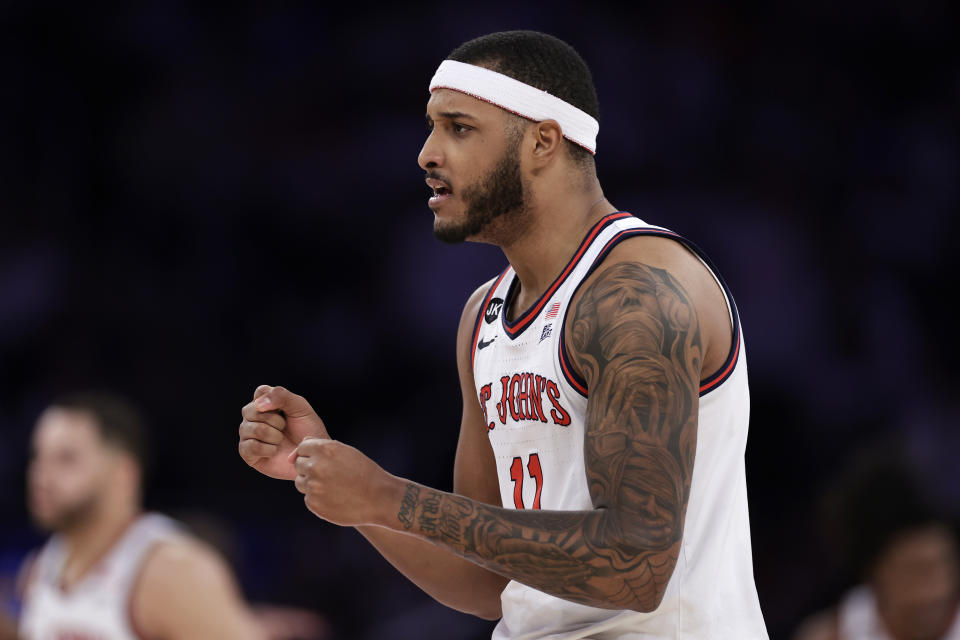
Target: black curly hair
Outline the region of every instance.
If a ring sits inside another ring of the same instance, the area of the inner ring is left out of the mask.
[[[599,121],[599,105],[591,73],[586,63],[573,47],[560,39],[545,33],[526,30],[517,30],[491,33],[463,43],[449,54],[448,59],[469,64],[481,65],[547,92],[575,106]],[[568,148],[576,162],[581,165],[593,163],[593,156],[589,151],[568,140]]]

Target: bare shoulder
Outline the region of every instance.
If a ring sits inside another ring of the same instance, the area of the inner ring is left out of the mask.
[[[474,290],[469,297],[464,307],[461,319],[461,327],[467,324],[471,330],[480,311],[480,307],[486,295],[497,279],[497,276],[480,285]]]
[[[219,633],[223,630],[244,628],[244,634],[255,630],[231,570],[217,551],[208,545],[188,535],[180,535],[157,543],[149,552],[143,563],[132,597],[132,611],[135,623],[146,635],[160,637],[180,637],[184,633]],[[210,619],[218,620],[216,629],[210,627]]]
[[[232,582],[232,578],[224,560],[217,552],[206,544],[192,537],[185,535],[179,535],[174,538],[157,543],[146,558],[141,571],[141,588],[146,590],[153,589],[182,589],[182,583],[199,579],[209,581],[227,578]]]
[[[701,260],[683,242],[660,236],[638,236],[628,239],[615,246],[600,265],[584,283],[572,301],[572,308],[576,307],[584,292],[600,279],[607,279],[620,284],[635,279],[640,270],[657,276],[649,280],[660,285],[673,287],[696,315],[703,351],[701,378],[706,378],[721,366],[729,353],[733,340],[729,309],[723,292],[715,277]]]
[[[691,296],[697,302],[705,306],[712,304],[725,308],[723,294],[711,272],[696,255],[680,241],[662,236],[635,236],[622,242],[613,248],[600,267],[591,277],[595,277],[607,267],[625,262],[641,264],[668,272]]]

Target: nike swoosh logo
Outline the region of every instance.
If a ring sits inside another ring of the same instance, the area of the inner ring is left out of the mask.
[[[488,341],[484,342],[482,339],[478,341],[478,345],[477,346],[478,350],[483,349],[491,344],[495,341],[496,337],[495,335],[495,337]]]

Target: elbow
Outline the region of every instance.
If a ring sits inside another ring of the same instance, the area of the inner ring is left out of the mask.
[[[624,553],[634,558],[632,570],[628,571],[624,579],[625,592],[631,594],[623,608],[645,613],[654,612],[661,606],[676,565],[680,545],[679,541],[666,550],[654,552],[647,550],[638,552],[635,547],[632,553],[624,549]]]
[[[628,601],[621,604],[618,608],[622,608],[643,613],[651,613],[657,610],[662,604],[666,591],[666,581],[661,585],[659,581],[655,583],[647,582],[642,582],[639,587],[631,589],[631,596]],[[630,578],[627,578],[628,583],[633,582]],[[643,580],[642,576],[639,580]]]
[[[628,608],[634,611],[644,613],[651,613],[657,610],[661,604],[666,590],[657,589],[655,593],[639,594],[634,600]]]

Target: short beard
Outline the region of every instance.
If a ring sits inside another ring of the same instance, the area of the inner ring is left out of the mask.
[[[464,221],[458,224],[434,225],[434,234],[437,239],[449,244],[463,243],[467,238],[479,236],[483,232],[488,230],[496,219],[509,217],[516,218],[522,215],[526,208],[518,151],[521,139],[519,135],[514,137],[510,145],[494,168],[474,184],[465,188],[460,194],[467,207]]]
[[[67,533],[90,521],[94,516],[98,503],[98,496],[90,495],[79,502],[62,509],[45,520],[35,519],[35,523],[43,530],[56,533]]]

